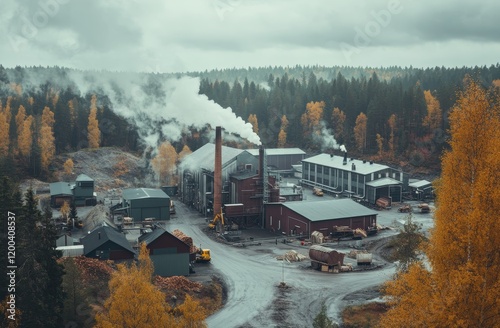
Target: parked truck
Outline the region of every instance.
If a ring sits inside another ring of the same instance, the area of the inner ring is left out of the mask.
[[[343,264],[345,254],[337,251],[333,249],[317,245],[312,245],[309,250],[309,256],[311,260],[311,265],[313,269],[319,270],[325,272],[338,272]]]

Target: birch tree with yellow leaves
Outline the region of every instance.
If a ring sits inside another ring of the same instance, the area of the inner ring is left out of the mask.
[[[160,184],[174,185],[173,184],[177,183],[176,178],[176,165],[178,158],[175,148],[168,141],[164,141],[158,148],[157,155],[153,158],[151,162],[153,169],[158,176]]]
[[[99,148],[100,144],[100,135],[101,133],[99,127],[99,123],[97,119],[97,108],[96,103],[97,99],[94,94],[91,99],[91,103],[90,112],[88,120],[88,142],[89,148],[96,149],[94,148]]]
[[[45,107],[42,113],[41,123],[38,142],[40,148],[41,156],[41,164],[42,170],[47,171],[49,165],[51,164],[55,154],[55,140],[53,128],[55,122],[54,118],[54,114],[49,107]]]
[[[500,211],[500,119],[500,99],[498,93],[487,92],[476,82],[467,77],[465,90],[459,93],[457,101],[450,114],[450,149],[442,156],[442,175],[437,186],[437,208],[435,212],[435,226],[432,232],[426,252],[429,265],[415,264],[410,267],[407,273],[399,274],[395,280],[386,284],[385,291],[391,307],[380,323],[382,327],[500,327],[500,221],[497,216]]]

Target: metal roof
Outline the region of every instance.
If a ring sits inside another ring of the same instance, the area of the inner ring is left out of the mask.
[[[181,163],[180,166],[186,169],[190,169],[194,170],[199,169],[205,169],[209,171],[213,172],[214,168],[215,156],[215,144],[211,143],[206,144],[184,158]],[[233,147],[221,146],[222,167],[224,167],[236,157],[246,150],[231,148]]]
[[[302,162],[306,162],[325,166],[326,167],[334,168],[346,171],[352,171],[359,174],[366,175],[383,170],[390,168],[385,165],[375,163],[371,164],[367,160],[364,164],[362,160],[361,160],[348,158],[346,165],[343,165],[344,156],[331,156],[328,154],[321,154],[308,158],[302,160]],[[352,170],[352,164],[356,165],[355,166],[355,170]]]
[[[93,182],[94,180],[88,176],[84,174],[80,174],[76,179],[76,181],[89,181]]]
[[[170,199],[170,198],[164,191],[160,189],[144,188],[131,188],[129,189],[124,189],[122,193],[122,197],[127,200],[139,199],[150,198],[159,198]]]
[[[169,232],[162,228],[156,228],[156,229],[149,233],[141,235],[138,239],[139,243],[145,242],[147,246],[165,233],[169,235],[173,238],[175,238],[184,243],[184,242]]]
[[[410,183],[409,182],[409,187],[416,188],[428,187],[432,186],[432,183],[426,180],[416,180],[418,181],[414,181]]]
[[[57,182],[53,183],[50,183],[49,187],[51,196],[58,195],[70,195],[72,196],[73,194],[71,186],[68,182]]]
[[[95,250],[108,241],[110,241],[135,254],[135,252],[131,245],[127,240],[124,234],[121,233],[109,226],[103,226],[94,230],[89,234],[81,239],[81,242],[84,246],[84,252],[86,255],[90,253]]]
[[[299,148],[265,148],[265,151],[266,155],[305,155],[306,153],[302,150]],[[258,156],[259,154],[259,149],[248,149],[247,151],[254,156]]]
[[[389,177],[386,177],[371,181],[366,183],[367,186],[376,187],[374,188],[385,186],[402,184],[402,182]]]
[[[342,199],[327,201],[320,201],[306,202],[302,201],[288,202],[283,203],[284,206],[313,222],[319,221],[366,216],[378,215],[378,213],[348,198],[344,199]]]

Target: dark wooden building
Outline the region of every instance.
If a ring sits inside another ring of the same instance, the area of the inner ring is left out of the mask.
[[[141,235],[139,238],[139,243],[146,243],[146,245],[149,250],[150,257],[154,264],[155,274],[157,275],[166,277],[170,276],[189,275],[190,253],[189,255],[190,248],[188,245],[167,231],[161,228],[157,228],[149,233]]]
[[[81,242],[84,246],[84,255],[91,258],[96,258],[106,260],[117,260],[134,259],[136,253],[123,234],[108,226],[103,226],[94,230],[89,234],[81,239]]]
[[[346,198],[335,200],[306,201],[266,204],[265,212],[266,222],[266,228],[277,233],[283,233],[287,235],[306,235],[308,238],[313,231],[319,231],[328,236],[333,230],[333,226],[348,226],[353,229],[360,228],[365,230],[376,225],[377,212],[370,209],[362,205],[351,199]]]

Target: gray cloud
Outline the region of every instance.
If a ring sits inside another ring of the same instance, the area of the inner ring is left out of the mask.
[[[493,54],[498,53],[500,42],[500,24],[495,16],[500,12],[500,3],[490,0],[475,2],[466,0],[422,1],[375,0],[371,1],[288,0],[190,0],[186,1],[136,0],[79,1],[75,0],[4,0],[0,14],[0,50],[4,66],[27,65],[64,65],[80,68],[151,71],[181,71],[217,68],[301,64],[383,66],[395,65],[432,66],[451,66],[492,64],[498,61]],[[43,4],[58,3],[58,8],[51,13],[46,11],[47,21],[43,21]],[[350,53],[345,51],[346,44],[354,48]],[[30,31],[30,24],[35,26],[37,32]]]

